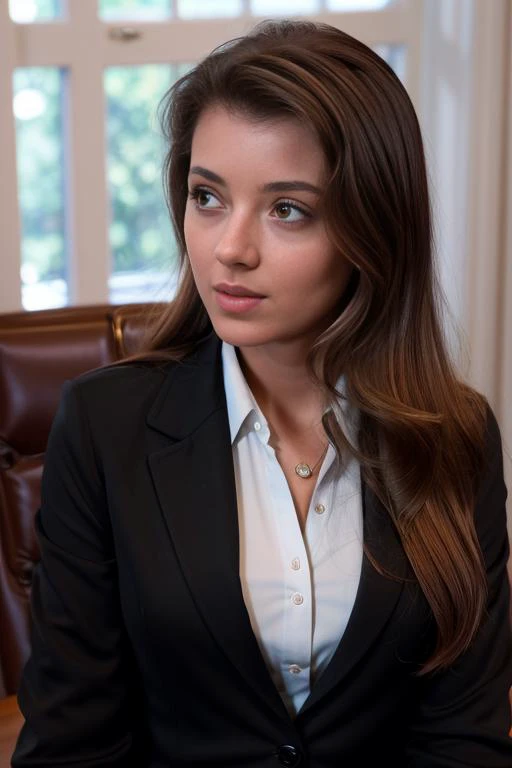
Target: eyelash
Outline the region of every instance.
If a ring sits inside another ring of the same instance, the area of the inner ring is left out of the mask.
[[[216,198],[217,199],[215,194],[206,188],[201,186],[197,186],[192,188],[189,192],[189,199],[194,201],[198,210],[205,210],[198,203],[199,196],[202,194],[206,194]]]
[[[274,210],[280,206],[288,206],[294,211],[298,212],[305,218],[310,219],[312,218],[312,214],[304,208],[295,202],[291,200],[283,199],[274,204],[273,209]],[[279,217],[275,217],[280,221],[287,222],[287,220],[285,219],[279,219]],[[294,224],[301,222],[289,222],[287,223]]]
[[[205,208],[199,205],[198,201],[201,194],[206,194],[218,199],[216,195],[206,187],[201,186],[197,186],[189,190],[189,199],[193,201],[198,211],[213,210]],[[279,206],[288,206],[293,210],[299,213],[305,218],[310,219],[312,218],[312,214],[294,201],[286,199],[280,199],[273,207],[274,212]],[[280,219],[276,216],[275,218],[284,223],[287,223],[286,219]],[[288,222],[290,224],[298,224],[301,222],[295,221],[293,222]]]

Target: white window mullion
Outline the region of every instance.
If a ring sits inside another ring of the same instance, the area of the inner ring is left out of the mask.
[[[105,59],[108,66],[135,66],[153,63],[193,62],[208,54],[215,46],[229,39],[245,34],[254,25],[254,20],[243,17],[225,19],[163,21],[157,24],[144,22],[122,23],[103,23],[105,39]],[[115,36],[115,32],[126,27],[139,33],[137,39],[127,41]]]
[[[16,149],[15,128],[13,110],[4,106],[13,104],[13,73],[16,59],[15,28],[9,17],[8,3],[0,3],[0,105],[0,145],[2,154],[0,176],[0,240],[1,244],[0,267],[0,307],[2,312],[21,310],[20,248],[21,233],[17,191]]]
[[[106,183],[104,92],[103,81],[104,59],[104,31],[97,17],[96,3],[79,0],[69,0],[70,23],[73,29],[74,51],[68,79],[68,128],[66,132],[68,144],[67,154],[69,178],[69,210],[68,214],[71,250],[70,268],[70,303],[79,304],[108,302],[108,280],[110,273],[110,264],[108,236],[109,206]]]
[[[17,66],[24,67],[37,67],[41,66],[54,67],[61,67],[66,66],[73,60],[76,44],[74,30],[70,25],[69,21],[57,21],[52,20],[44,22],[14,24],[18,41],[17,52],[18,57]]]
[[[184,20],[166,21],[159,23],[134,22],[126,25],[115,23],[105,24],[105,55],[109,66],[139,65],[151,62],[194,61],[204,56],[220,43],[248,32],[260,18],[242,16],[232,19]],[[320,13],[308,18],[334,25],[371,45],[382,44],[405,45],[408,51],[406,84],[413,99],[417,102],[422,40],[422,0],[415,0],[414,4],[399,5],[389,11],[349,13]],[[110,33],[124,26],[128,26],[140,32],[139,38],[129,42],[110,38]]]

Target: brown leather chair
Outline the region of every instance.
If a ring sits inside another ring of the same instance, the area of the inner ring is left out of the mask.
[[[137,351],[155,305],[137,305],[124,306],[91,306],[0,315],[0,698],[17,692],[21,671],[29,651],[29,598],[33,568],[39,557],[33,526],[34,516],[39,504],[41,474],[49,430],[58,404],[63,382],[86,371],[112,362]]]

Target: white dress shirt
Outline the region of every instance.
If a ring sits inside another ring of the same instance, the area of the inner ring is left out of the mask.
[[[308,512],[304,533],[301,529],[286,478],[269,443],[269,427],[243,375],[233,346],[223,343],[222,350],[223,371],[235,471],[240,541],[240,576],[243,594],[253,630],[272,678],[291,716],[295,716],[307,698],[314,682],[326,668],[346,628],[354,603],[359,582],[362,562],[362,506],[359,464],[355,459],[339,462],[333,447],[329,446],[319,472]]]

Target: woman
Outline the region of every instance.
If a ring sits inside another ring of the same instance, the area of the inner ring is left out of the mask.
[[[460,380],[448,357],[441,332],[433,268],[428,190],[420,130],[410,99],[392,70],[366,46],[335,28],[307,23],[267,23],[212,53],[172,88],[163,117],[171,139],[166,169],[170,206],[183,260],[179,292],[156,327],[150,347],[139,359],[85,375],[68,385],[49,442],[37,528],[43,557],[33,587],[33,643],[18,699],[26,718],[12,766],[309,766],[313,768],[386,764],[411,768],[512,767],[508,694],[512,679],[505,500],[499,428],[485,398]]]

